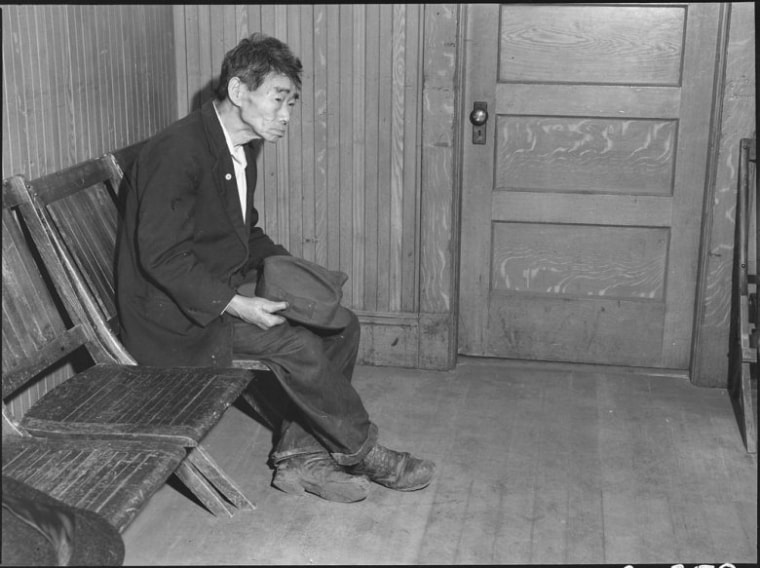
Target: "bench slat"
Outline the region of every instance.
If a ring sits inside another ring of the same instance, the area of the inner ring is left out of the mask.
[[[69,505],[89,510],[101,515],[121,533],[156,490],[161,487],[186,456],[186,450],[180,446],[169,444],[154,444],[147,449],[144,444],[125,441],[85,441],[54,439],[23,438],[3,440],[3,474],[25,483]]]
[[[155,436],[195,446],[219,420],[224,412],[250,382],[250,374],[244,371],[185,368],[157,368],[140,366],[98,365],[81,372],[57,388],[61,392],[55,397],[45,396],[28,411],[21,423],[31,433],[56,432],[59,425],[72,435],[79,428],[85,436],[98,431],[105,433],[110,424],[110,436],[128,432],[131,437],[144,436]]]

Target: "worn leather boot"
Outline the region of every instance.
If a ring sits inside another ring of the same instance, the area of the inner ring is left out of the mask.
[[[286,493],[297,494],[310,493],[329,501],[348,503],[360,501],[366,498],[369,492],[370,482],[364,475],[348,473],[326,452],[320,453],[294,456],[283,460],[277,463],[272,485]]]
[[[432,461],[415,458],[406,452],[397,452],[376,444],[364,458],[361,462],[347,469],[353,473],[366,475],[370,480],[389,488],[402,491],[411,491],[421,489],[429,485],[432,480],[435,470],[435,465]]]

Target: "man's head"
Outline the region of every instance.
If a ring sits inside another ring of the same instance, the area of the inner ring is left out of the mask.
[[[277,39],[260,34],[255,34],[243,40],[225,56],[219,84],[216,93],[224,108],[231,109],[225,122],[235,144],[242,144],[254,139],[263,139],[274,143],[285,135],[293,107],[298,99],[301,83],[300,75],[302,68],[300,60],[294,56],[286,44]]]
[[[231,78],[238,77],[251,90],[255,90],[260,87],[266,77],[271,74],[284,75],[292,81],[297,90],[301,90],[301,79],[302,65],[300,59],[295,56],[287,45],[278,39],[259,33],[255,33],[249,37],[242,40],[226,54],[222,64],[220,78],[215,94],[220,101],[228,97],[228,85]]]

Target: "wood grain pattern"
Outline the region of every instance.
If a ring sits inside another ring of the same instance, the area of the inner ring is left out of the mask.
[[[521,189],[584,192],[669,195],[672,191],[677,127],[677,121],[643,120],[628,120],[519,116],[499,116],[496,121],[496,189]]]
[[[596,83],[611,84],[662,84],[677,85],[680,81],[682,50],[682,35],[686,18],[686,7],[596,6],[592,7],[571,5],[535,7],[509,5],[501,7],[502,25],[499,44],[500,60],[499,81]]]
[[[698,332],[693,351],[694,383],[702,386],[723,387],[727,385],[731,293],[734,241],[735,213],[739,151],[739,140],[756,132],[755,19],[754,3],[732,3],[731,17],[725,66],[726,84],[722,99],[721,122],[719,126],[720,141],[716,150],[719,154],[714,173],[715,178],[705,225],[704,237],[708,243],[703,253],[704,271],[699,286],[704,291],[698,307]]]
[[[668,237],[668,230],[662,229],[516,223],[495,223],[493,231],[493,252],[491,288],[495,292],[527,292],[565,296],[631,298],[662,301],[663,296]]]
[[[422,97],[422,158],[420,220],[420,311],[428,313],[448,313],[452,304],[452,280],[450,252],[456,239],[453,228],[452,205],[450,188],[454,182],[455,171],[454,152],[458,143],[455,137],[454,123],[451,119],[455,112],[456,102],[454,77],[446,71],[451,67],[447,63],[456,59],[456,23],[459,16],[455,5],[436,5],[434,9],[425,11],[424,66],[427,71]]]
[[[414,65],[413,61],[407,63],[406,48],[406,8],[401,5],[394,5],[392,19],[393,33],[391,82],[392,90],[390,99],[392,104],[391,114],[390,189],[389,219],[390,223],[390,244],[388,270],[390,289],[388,303],[389,311],[396,312],[401,310],[402,270],[402,246],[404,233],[403,228],[403,188],[405,164],[404,157],[405,134],[404,127],[406,80],[406,64]]]

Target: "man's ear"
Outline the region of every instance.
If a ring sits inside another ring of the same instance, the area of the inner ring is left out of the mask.
[[[232,77],[228,82],[227,91],[229,100],[236,106],[240,106],[243,93],[242,90],[246,88],[245,84],[242,81],[239,77]]]

